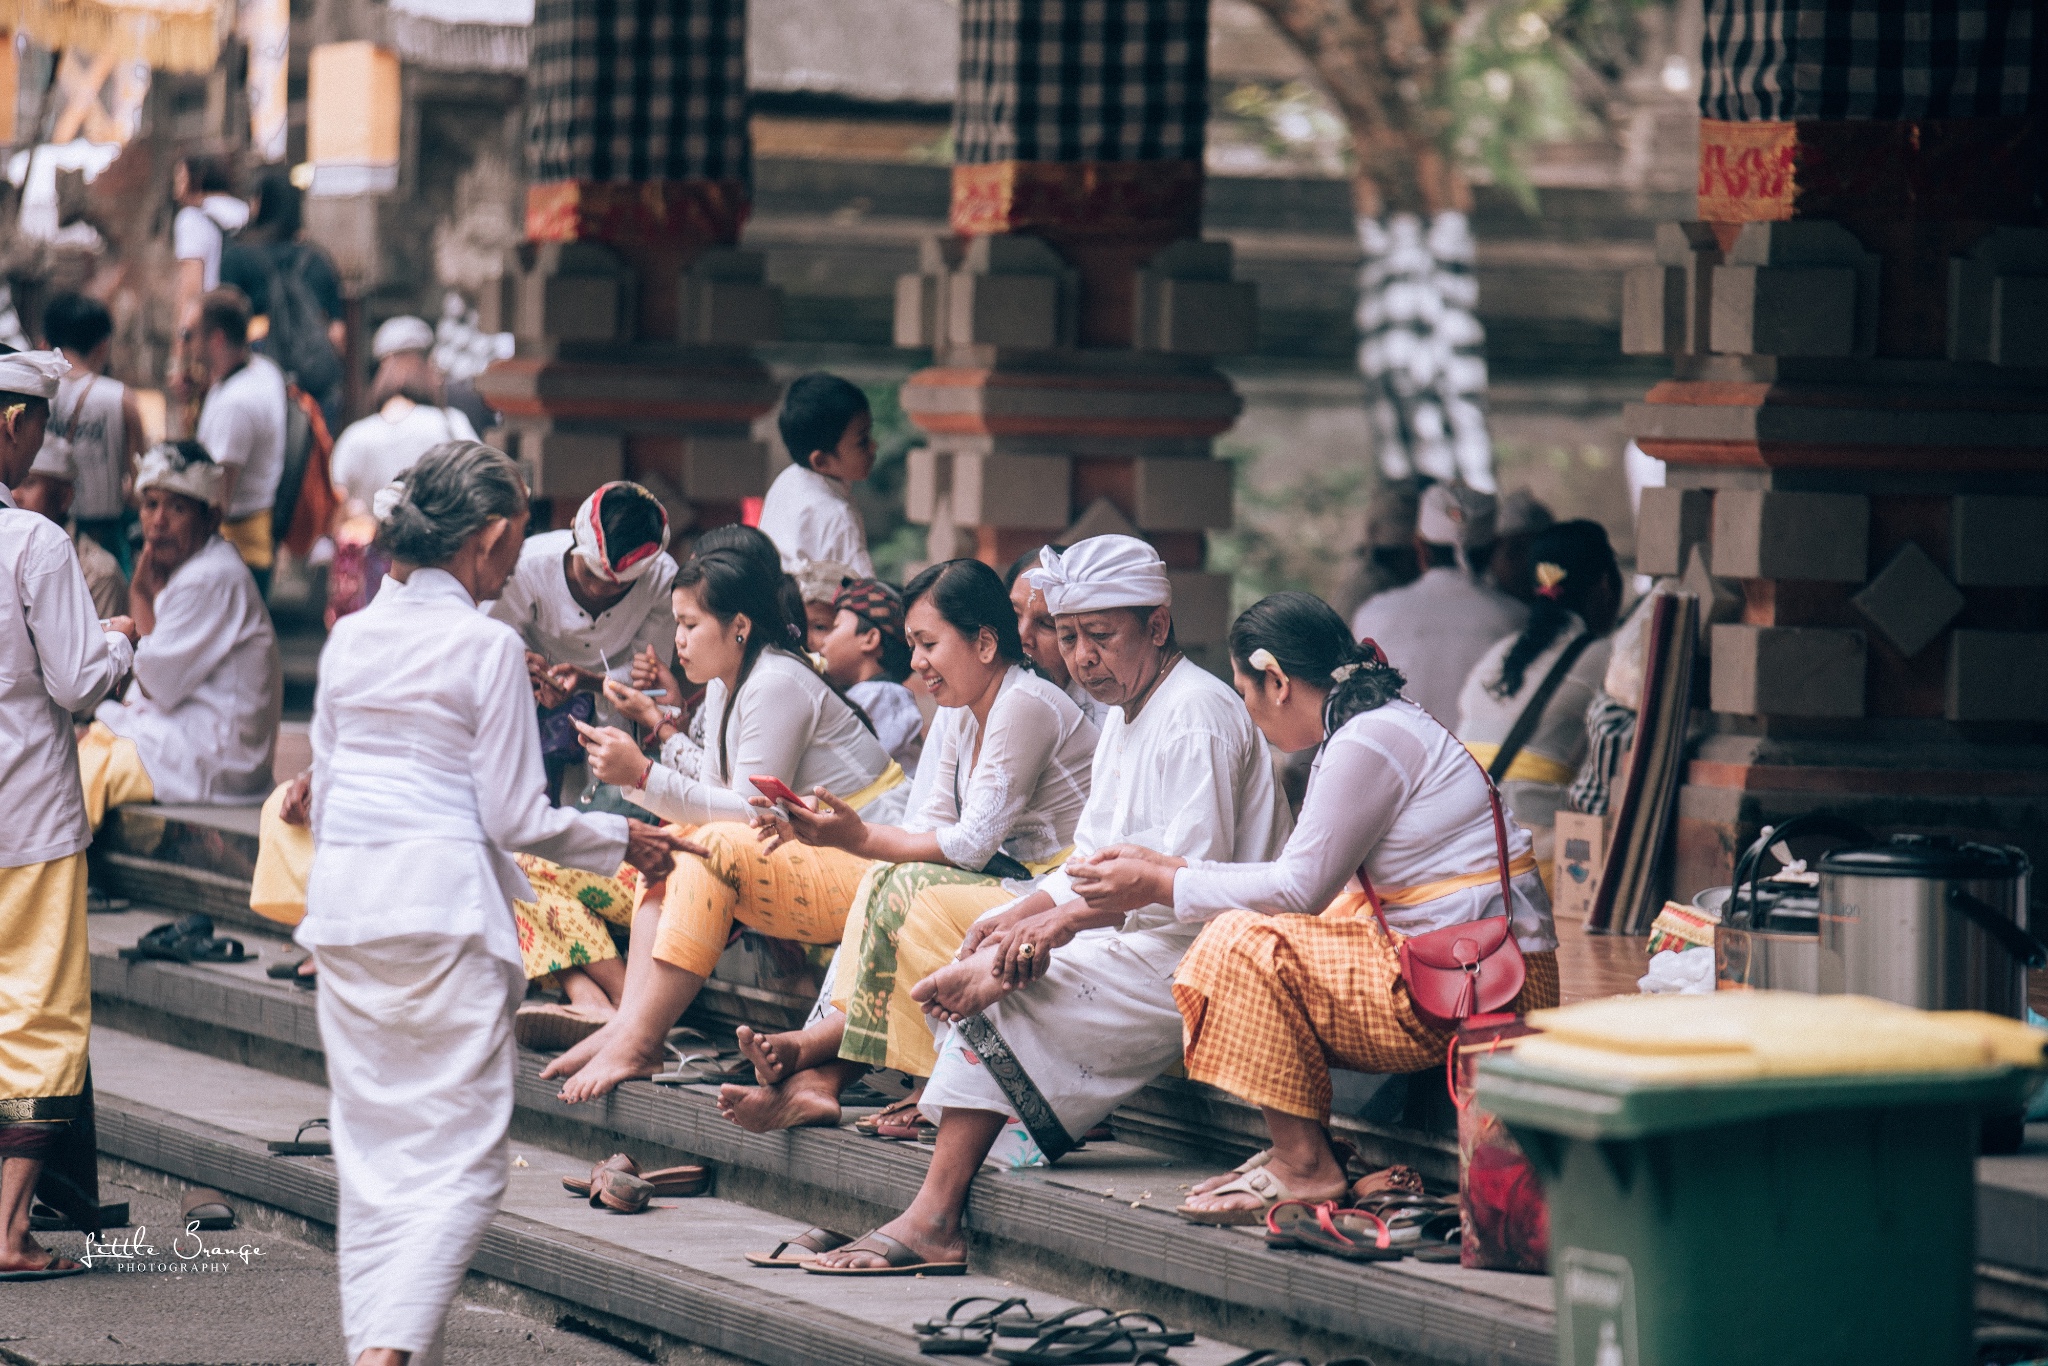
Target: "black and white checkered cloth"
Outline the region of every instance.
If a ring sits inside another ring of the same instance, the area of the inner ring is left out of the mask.
[[[959,162],[1201,160],[1207,109],[1207,0],[962,0],[960,72],[954,119],[955,159]]]
[[[535,182],[571,180],[645,182],[684,180],[747,180],[751,171],[746,113],[745,0],[536,0],[529,73],[528,163]]]
[[[2048,83],[2048,13],[2038,0],[1705,0],[1706,28],[1702,51],[1703,81],[1700,106],[1703,118],[1730,121],[1962,118],[2022,115],[2042,107],[2042,87]]]

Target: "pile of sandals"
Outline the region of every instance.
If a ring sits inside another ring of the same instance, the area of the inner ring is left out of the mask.
[[[119,950],[119,957],[132,962],[163,961],[182,963],[238,963],[255,959],[238,939],[214,936],[214,923],[208,915],[193,913],[176,921],[160,925],[142,935],[134,946]]]
[[[710,1187],[709,1171],[701,1165],[683,1165],[642,1172],[632,1156],[619,1152],[594,1165],[588,1178],[564,1177],[561,1184],[570,1195],[586,1199],[592,1208],[603,1208],[619,1214],[637,1214],[645,1211],[656,1197],[689,1197],[703,1194]]]
[[[1076,1306],[1044,1317],[1034,1313],[1025,1299],[978,1296],[956,1301],[941,1318],[913,1324],[922,1352],[929,1355],[992,1356],[1021,1366],[1077,1366],[1081,1363],[1153,1363],[1174,1366],[1167,1349],[1193,1343],[1193,1332],[1173,1330],[1151,1313]]]

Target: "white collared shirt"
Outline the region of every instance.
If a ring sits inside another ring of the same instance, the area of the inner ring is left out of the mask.
[[[92,839],[84,809],[72,714],[92,708],[127,672],[134,656],[126,637],[103,632],[75,553],[64,530],[40,515],[17,509],[8,490],[0,484],[0,811],[0,867],[17,867],[67,857],[85,848]]]
[[[776,478],[764,500],[758,528],[776,544],[785,572],[793,572],[805,561],[834,562],[848,566],[861,578],[875,575],[860,514],[853,502],[848,484],[794,463]]]
[[[124,701],[101,702],[94,716],[116,734],[134,742],[160,802],[259,805],[274,785],[272,762],[282,703],[281,663],[272,624],[250,573],[232,543],[212,535],[197,552],[173,572],[156,598],[156,628],[135,648],[134,681]]]
[[[1078,856],[1115,844],[1129,843],[1192,860],[1262,862],[1277,856],[1293,825],[1263,741],[1236,692],[1185,657],[1177,661],[1130,722],[1120,707],[1111,707],[1093,758],[1089,793],[1072,841]],[[1156,904],[1129,913],[1122,926],[1125,931],[1175,928],[1174,908]],[[1064,866],[1048,875],[1039,887],[1059,903],[1075,898]],[[1181,926],[1191,939],[1198,926]]]
[[[532,899],[532,889],[509,853],[526,851],[565,865],[608,875],[616,873],[626,850],[626,818],[549,806],[522,643],[511,629],[481,613],[460,583],[441,569],[418,569],[402,584],[387,582],[370,606],[339,621],[322,654],[313,727],[313,826],[317,850],[308,885],[308,912],[295,937],[303,946],[346,945],[417,933],[480,937],[491,953],[513,964],[522,961],[510,901]]]
[[[806,798],[818,786],[846,798],[880,778],[891,762],[888,753],[826,681],[805,662],[782,650],[764,650],[740,687],[732,714],[724,723],[724,763],[716,756],[727,694],[723,681],[712,679],[699,708],[704,740],[700,746],[686,735],[671,737],[640,788],[626,789],[629,799],[666,819],[687,825],[751,819],[754,776],[775,776]],[[903,783],[862,810],[863,817],[874,823],[894,825],[904,809],[911,787]]]
[[[674,663],[676,628],[670,588],[678,569],[675,560],[664,552],[657,555],[647,572],[634,581],[623,599],[593,618],[576,601],[569,588],[563,561],[574,545],[573,531],[561,530],[532,536],[525,542],[517,566],[496,601],[488,605],[489,615],[515,628],[528,649],[543,656],[552,664],[569,663],[596,673],[605,673],[623,683],[629,681],[632,658],[643,645],[650,646],[665,666]],[[607,699],[597,698],[597,724],[623,726],[623,722]],[[682,699],[656,699],[667,705],[679,705]]]
[[[1061,689],[1023,667],[1012,665],[1000,683],[976,761],[975,749],[980,729],[970,708],[942,708],[935,716],[906,830],[936,831],[941,852],[957,867],[979,871],[999,849],[1022,863],[1042,862],[1069,846],[1087,796],[1098,731]]]
[[[250,354],[247,362],[207,391],[194,436],[218,464],[239,468],[227,516],[231,521],[273,508],[283,470],[286,439],[288,398],[282,372],[274,362],[259,354]]]

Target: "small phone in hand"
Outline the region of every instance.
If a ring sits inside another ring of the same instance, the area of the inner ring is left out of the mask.
[[[772,775],[755,775],[750,778],[751,783],[764,795],[771,799],[809,808],[802,798],[780,779]]]

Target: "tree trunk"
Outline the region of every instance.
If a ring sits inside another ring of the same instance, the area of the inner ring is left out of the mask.
[[[1434,98],[1453,38],[1454,7],[1423,0],[1252,0],[1307,60],[1348,124],[1352,142],[1354,204],[1362,252],[1357,319],[1360,336],[1358,355],[1382,470],[1391,479],[1419,472],[1491,492],[1495,486],[1484,408],[1484,335],[1474,312],[1477,295],[1469,190],[1445,153],[1446,117]]]

